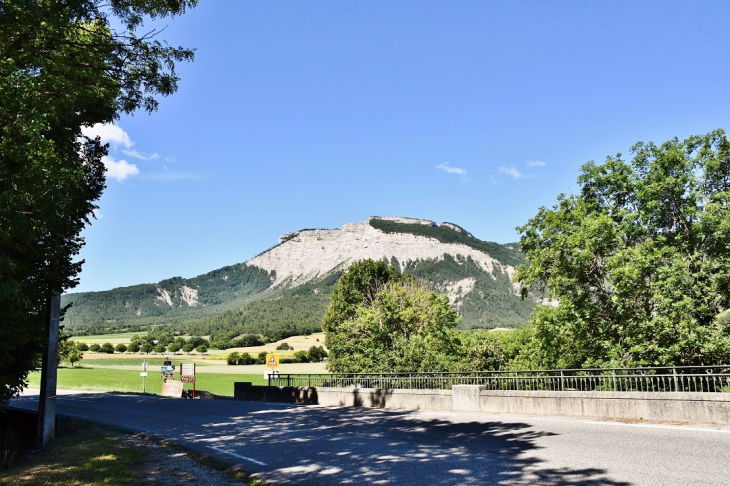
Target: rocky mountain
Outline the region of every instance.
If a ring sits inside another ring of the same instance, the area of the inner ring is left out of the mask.
[[[517,326],[525,323],[535,303],[520,300],[516,287],[510,283],[515,265],[523,261],[516,244],[503,245],[480,240],[456,224],[401,217],[371,217],[368,221],[346,224],[337,229],[306,229],[282,235],[277,245],[244,263],[225,267],[191,279],[176,277],[153,284],[145,284],[99,292],[68,294],[63,296],[63,304],[73,303],[64,318],[64,325],[73,332],[131,329],[153,325],[202,326],[204,332],[222,331],[227,327],[237,327],[242,332],[247,332],[244,321],[256,327],[255,321],[286,315],[286,319],[307,322],[307,328],[315,329],[328,302],[332,287],[343,270],[356,261],[367,258],[382,260],[429,283],[437,291],[447,294],[462,317],[461,328],[488,328],[500,326]],[[291,322],[290,326],[294,331],[302,322]]]

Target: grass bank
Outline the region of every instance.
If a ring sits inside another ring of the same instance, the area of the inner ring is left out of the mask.
[[[86,485],[135,486],[141,484],[191,484],[202,478],[214,479],[215,484],[230,485],[259,484],[254,479],[249,483],[245,477],[201,464],[196,457],[161,443],[106,428],[92,423],[76,421],[76,432],[70,436],[57,438],[43,451],[32,451],[21,462],[0,473],[0,484],[11,486]]]
[[[142,393],[143,380],[140,376],[140,370],[125,370],[75,367],[77,368],[59,368],[57,386],[60,389],[120,392],[129,393]],[[201,373],[197,375],[196,389],[207,391],[216,395],[225,396],[233,396],[233,383],[237,381],[247,381],[257,385],[263,385],[267,384],[262,374]],[[160,394],[162,387],[162,380],[159,372],[150,367],[145,382],[145,393]],[[40,371],[29,374],[29,384],[31,388],[40,388]],[[185,388],[193,389],[191,384],[186,384]]]

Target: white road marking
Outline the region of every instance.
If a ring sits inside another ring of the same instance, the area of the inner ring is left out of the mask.
[[[233,456],[234,457],[251,462],[258,465],[264,466],[268,466],[268,464],[246,456],[241,455],[228,451],[218,448],[211,446],[206,446],[210,449]]]
[[[618,426],[635,427],[655,428],[677,430],[683,430],[705,432],[709,432],[730,433],[730,429],[719,429],[688,427],[677,425],[673,426],[671,425],[649,424],[637,424],[617,422],[612,422],[608,421],[604,422],[600,421],[584,421],[584,423],[593,424]]]

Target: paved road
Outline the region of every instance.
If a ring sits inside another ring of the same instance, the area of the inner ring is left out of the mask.
[[[730,428],[601,422],[576,419],[489,414],[388,411],[359,408],[333,408],[257,402],[184,400],[97,393],[81,393],[58,396],[58,411],[62,413],[168,439],[279,484],[333,485],[337,484],[448,485],[481,484],[530,485],[730,485]],[[14,399],[13,404],[34,409],[38,397],[27,395]]]

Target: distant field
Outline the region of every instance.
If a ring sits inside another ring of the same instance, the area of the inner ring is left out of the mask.
[[[275,352],[276,347],[285,342],[295,349],[294,350],[277,352],[285,356],[293,354],[293,352],[301,350],[308,350],[313,346],[324,346],[324,342],[325,338],[324,333],[316,333],[309,335],[293,336],[279,341],[261,346],[248,347],[242,348],[234,348],[223,350],[211,350],[206,359],[217,359],[224,360],[227,355],[232,352],[247,352],[253,354],[257,354],[262,351]],[[126,333],[70,337],[72,341],[83,342],[89,344],[101,344],[109,342],[114,345],[122,343],[126,345],[130,344],[132,336],[145,336],[146,332],[137,332],[135,333]]]
[[[120,343],[129,344],[133,336],[142,336],[146,335],[146,332],[135,332],[133,333],[105,334],[106,335],[79,336],[72,336],[70,339],[77,342],[83,342],[90,345],[96,343],[101,344],[109,342],[115,345]]]
[[[127,370],[88,368],[59,368],[57,388],[62,389],[69,389],[134,393],[142,393],[142,379],[139,375],[141,370]],[[267,384],[262,374],[243,374],[203,373],[197,375],[196,389],[205,391],[222,396],[233,396],[234,382],[239,381],[251,382],[256,385],[263,385]],[[146,393],[161,394],[162,383],[161,374],[148,367],[149,373],[146,379]],[[40,384],[40,372],[34,372],[29,375],[29,382],[30,388],[38,388]],[[192,385],[186,383],[185,388],[192,389]]]

